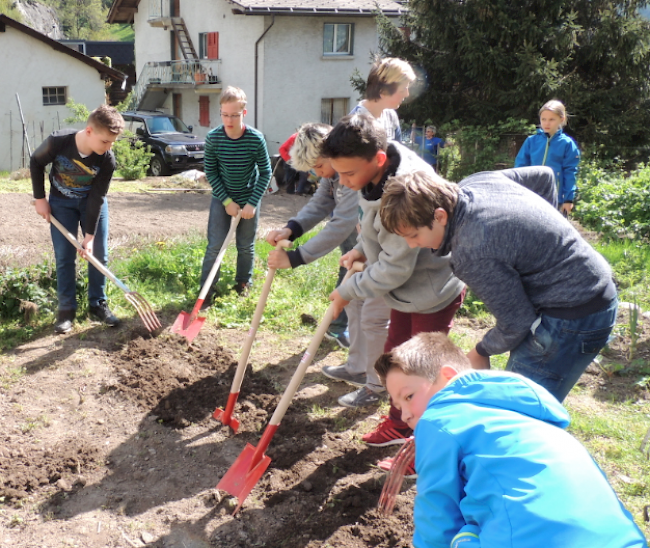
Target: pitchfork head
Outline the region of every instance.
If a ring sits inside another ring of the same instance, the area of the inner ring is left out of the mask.
[[[380,496],[379,503],[380,512],[384,515],[390,515],[395,505],[397,495],[399,492],[403,483],[405,472],[407,467],[413,460],[415,456],[415,446],[414,439],[410,438],[404,443],[395,457]]]
[[[146,299],[136,292],[129,292],[125,294],[126,298],[135,308],[148,331],[152,332],[161,327],[162,326],[151,306],[146,300]]]

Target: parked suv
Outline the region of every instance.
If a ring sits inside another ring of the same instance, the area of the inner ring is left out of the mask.
[[[168,175],[174,171],[193,169],[203,170],[205,142],[192,133],[192,126],[187,126],[177,117],[156,111],[131,111],[123,113],[126,129],[133,133],[146,144],[151,146],[152,157],[150,163],[150,174],[155,176]]]

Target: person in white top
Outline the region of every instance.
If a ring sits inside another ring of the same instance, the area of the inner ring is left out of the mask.
[[[372,66],[368,78],[364,99],[355,107],[348,114],[368,114],[379,120],[386,132],[388,140],[395,140],[401,143],[401,130],[396,110],[409,95],[409,87],[416,79],[416,75],[409,63],[397,58],[378,59]]]

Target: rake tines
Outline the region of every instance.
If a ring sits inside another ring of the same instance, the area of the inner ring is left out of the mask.
[[[405,473],[407,467],[413,460],[415,456],[415,446],[414,439],[410,437],[403,445],[395,457],[380,496],[379,503],[379,509],[383,515],[390,515],[395,505],[397,495],[402,487]]]
[[[146,299],[136,292],[127,292],[125,295],[126,299],[134,306],[148,331],[152,332],[161,327],[162,326],[153,309]]]

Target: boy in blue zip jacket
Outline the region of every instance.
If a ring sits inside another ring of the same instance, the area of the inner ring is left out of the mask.
[[[498,371],[474,371],[465,354],[442,333],[422,333],[381,356],[374,367],[406,422],[414,429],[416,453],[415,466],[418,474],[414,513],[415,530],[413,540],[415,548],[570,548],[640,548],[648,546],[642,533],[609,484],[607,478],[584,447],[564,429],[571,423],[568,413],[550,393],[532,381],[513,373]]]
[[[560,210],[566,215],[572,211],[576,186],[576,176],[580,159],[580,151],[572,138],[565,134],[562,129],[567,124],[567,116],[564,104],[557,100],[553,100],[546,103],[539,111],[541,127],[536,134],[527,138],[517,156],[515,162],[515,167],[542,166],[548,166],[553,169],[558,189],[558,201],[560,205]]]

